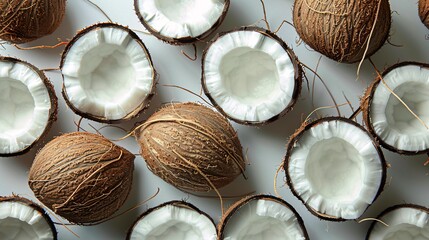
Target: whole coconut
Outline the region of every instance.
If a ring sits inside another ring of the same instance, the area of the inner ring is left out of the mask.
[[[429,0],[419,0],[419,15],[421,20],[429,30]]]
[[[29,173],[29,186],[40,201],[59,215],[71,222],[79,224],[95,224],[107,218],[120,208],[126,199],[131,188],[135,156],[128,151],[114,144],[102,136],[84,132],[76,132],[59,136],[50,142],[37,154]]]
[[[66,0],[0,0],[0,39],[16,44],[25,43],[50,34],[56,30],[62,21],[65,14]]]
[[[301,39],[313,49],[336,61],[350,63],[358,62],[362,59],[367,47],[368,41],[370,42],[365,58],[375,53],[384,43],[388,38],[391,21],[390,5],[388,0],[332,0],[328,1],[310,0],[295,0],[293,11],[293,23]]]
[[[223,187],[232,181],[245,170],[245,163],[240,142],[235,131],[227,120],[219,113],[207,107],[194,103],[177,103],[167,105],[154,114],[144,123],[135,129],[135,137],[141,148],[141,153],[151,171],[167,182],[180,189],[187,191],[207,191]]]

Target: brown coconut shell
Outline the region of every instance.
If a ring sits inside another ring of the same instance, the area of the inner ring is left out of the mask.
[[[75,132],[62,135],[54,139],[39,151],[31,167],[29,174],[29,186],[39,200],[54,212],[73,223],[85,225],[96,224],[106,219],[119,209],[125,201],[131,189],[135,156],[125,149],[114,144],[103,136],[85,132]]]
[[[0,27],[1,31],[0,35],[0,39],[16,44],[29,42],[52,33],[56,30],[63,20],[65,14],[66,0],[2,0],[0,3]]]
[[[263,28],[251,26],[245,26],[247,27],[242,27],[235,30],[220,33],[212,40],[208,44],[206,48],[203,52],[202,59],[202,77],[201,81],[202,85],[205,95],[209,98],[211,102],[216,108],[220,112],[225,116],[230,119],[240,124],[248,125],[261,126],[275,121],[286,114],[292,110],[294,106],[297,101],[302,88],[303,72],[302,67],[297,57],[291,48],[279,37],[274,33],[269,30]],[[277,42],[284,50],[288,55],[291,60],[294,67],[294,88],[291,101],[285,109],[275,116],[263,121],[244,121],[240,119],[235,118],[229,115],[221,108],[207,88],[205,76],[204,72],[205,66],[205,59],[208,51],[211,46],[212,45],[223,36],[237,31],[253,31],[259,33],[268,37]]]
[[[305,236],[305,240],[309,240],[310,239],[304,224],[303,220],[297,211],[288,203],[282,199],[271,195],[260,194],[258,195],[248,196],[236,202],[228,208],[228,209],[223,215],[218,225],[218,240],[222,240],[225,238],[224,234],[224,230],[230,219],[235,213],[252,201],[263,200],[271,201],[275,202],[284,206],[293,212],[297,219],[297,221],[303,231]]]
[[[410,208],[414,209],[419,210],[428,214],[429,214],[429,208],[419,205],[414,204],[410,204],[406,203],[408,204],[400,204],[389,207],[379,214],[375,219],[383,221],[383,217],[393,211],[403,208]],[[373,221],[370,226],[367,233],[365,240],[369,240],[371,236],[373,230],[376,225],[379,224],[381,224],[376,221]]]
[[[371,116],[371,106],[373,99],[374,93],[377,88],[382,82],[380,76],[377,76],[371,84],[366,90],[363,97],[361,99],[361,106],[363,115],[363,119],[367,128],[371,135],[375,137],[380,144],[380,145],[389,150],[400,154],[409,155],[415,155],[429,152],[429,149],[418,151],[413,151],[401,150],[394,147],[388,144],[384,141],[380,137],[375,131],[372,121]],[[429,68],[429,64],[416,62],[404,61],[406,62],[401,62],[393,65],[389,67],[381,73],[381,77],[383,77],[396,68],[409,65],[415,65],[419,66],[423,68]]]
[[[78,40],[83,36],[91,31],[95,30],[99,28],[115,28],[123,30],[127,32],[132,38],[135,41],[141,46],[148,60],[153,71],[153,77],[152,75],[153,82],[152,87],[150,92],[137,108],[133,111],[128,114],[124,117],[120,119],[107,119],[103,116],[99,116],[86,112],[84,112],[75,107],[69,100],[69,97],[65,89],[65,85],[63,83],[62,90],[62,94],[68,107],[75,113],[83,117],[97,122],[113,124],[114,123],[121,123],[137,117],[146,110],[149,106],[152,99],[155,94],[157,79],[158,75],[153,65],[150,53],[142,41],[137,34],[127,27],[114,23],[108,22],[103,23],[98,23],[83,29],[78,32],[73,38],[66,46],[61,56],[60,69],[62,69],[64,65],[67,55],[74,43]]]
[[[179,189],[187,191],[209,191],[214,188],[220,188],[232,182],[236,177],[244,172],[245,164],[241,145],[236,132],[227,120],[219,113],[202,105],[194,103],[173,103],[165,106],[155,113],[145,122],[137,127],[134,132],[137,141],[141,148],[141,153],[146,162],[149,169],[156,175]]]
[[[423,24],[429,29],[429,0],[419,0],[418,10],[419,12],[419,16]]]
[[[149,209],[139,216],[128,231],[127,235],[126,240],[130,240],[131,239],[131,235],[134,230],[135,226],[148,215],[153,212],[169,205],[180,208],[185,208],[196,212],[202,215],[210,220],[216,228],[216,226],[212,218],[206,213],[202,211],[198,208],[192,204],[184,201],[179,201],[176,200],[172,201],[166,202],[155,207]]]
[[[51,106],[49,113],[48,121],[42,134],[31,144],[25,148],[18,152],[11,153],[5,154],[0,152],[0,157],[10,157],[24,154],[28,152],[38,141],[46,136],[50,129],[53,123],[57,120],[58,106],[58,100],[53,86],[44,73],[33,65],[29,63],[19,59],[7,57],[0,56],[0,61],[3,62],[17,63],[22,64],[37,73],[37,74],[43,82],[49,95]]]
[[[370,56],[380,49],[388,38],[391,24],[391,14],[389,0],[335,0],[329,1],[307,0],[295,0],[293,11],[293,23],[301,39],[313,49],[330,58],[338,62],[353,63]],[[365,56],[364,56],[369,39],[370,43]]]
[[[304,122],[302,126],[291,136],[287,145],[283,168],[285,172],[286,176],[286,182],[294,196],[298,198],[313,215],[319,218],[324,220],[340,222],[350,220],[327,214],[321,213],[309,206],[307,204],[301,197],[295,189],[292,182],[291,178],[288,172],[290,159],[292,150],[295,147],[300,145],[297,143],[306,131],[311,131],[311,127],[312,128],[324,122],[333,121],[340,121],[348,123],[353,125],[358,128],[367,133],[371,140],[374,147],[377,151],[382,167],[382,177],[380,182],[380,186],[378,190],[373,199],[373,203],[383,191],[386,180],[387,172],[386,174],[387,165],[382,151],[377,140],[362,126],[354,121],[347,118],[341,117],[325,117],[314,121],[310,123]]]
[[[46,211],[40,206],[32,201],[28,199],[15,195],[10,196],[4,197],[0,196],[0,203],[3,202],[17,202],[21,204],[25,205],[31,208],[40,213],[40,214],[49,226],[51,230],[53,236],[53,240],[57,240],[57,231],[53,222]]]
[[[206,38],[214,32],[215,32],[217,28],[221,25],[225,18],[230,5],[230,0],[225,0],[225,5],[221,15],[213,25],[205,32],[197,36],[193,37],[188,37],[190,36],[177,38],[170,37],[163,35],[149,25],[140,12],[138,1],[140,0],[134,0],[134,9],[137,16],[142,24],[145,28],[147,30],[154,36],[162,41],[172,45],[182,45],[194,43],[198,41]]]

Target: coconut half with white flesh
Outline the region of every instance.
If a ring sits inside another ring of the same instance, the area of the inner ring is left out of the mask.
[[[391,207],[382,212],[377,218],[381,222],[374,221],[370,227],[365,240],[429,240],[429,209],[422,206],[411,204],[399,204]],[[386,223],[389,226],[386,226],[380,222]]]
[[[230,4],[230,0],[177,0],[173,1],[167,0],[134,0],[134,6],[136,14],[143,25],[150,33],[159,39],[173,45],[179,45],[192,43],[207,37],[217,29],[224,20]]]
[[[130,229],[127,236],[127,240],[137,240],[146,239],[150,240],[154,239],[171,240],[217,240],[217,233],[215,225],[212,219],[208,215],[189,203],[182,201],[170,201],[148,210],[140,216]]]
[[[57,115],[57,99],[53,86],[42,72],[32,65],[21,60],[8,57],[0,57],[0,157],[14,156],[28,152],[32,146],[48,132]]]
[[[292,206],[287,203],[282,199],[268,195],[256,195],[242,199],[230,207],[227,211],[219,224],[219,239],[222,240],[308,240],[309,238],[302,219]]]
[[[230,119],[242,124],[259,125],[271,122],[290,111],[294,105],[301,90],[302,80],[302,70],[297,58],[292,50],[287,46],[285,42],[272,32],[258,27],[244,27],[233,31],[222,33],[211,42],[203,53],[202,66],[202,83],[204,92],[218,110]]]
[[[362,100],[362,104],[363,114],[366,125],[371,133],[375,136],[382,146],[392,151],[404,154],[415,154],[424,153],[429,151],[429,129],[425,126],[429,126],[429,64],[413,62],[403,62],[394,65],[385,70],[381,75],[382,79],[378,76],[367,90],[365,95]],[[419,117],[414,116],[413,113]]]
[[[100,23],[81,30],[69,43],[63,53],[60,66],[63,76],[63,95],[69,107],[78,115],[98,122],[113,123],[131,119],[148,107],[150,101],[154,94],[157,76],[149,53],[144,44],[135,33],[126,27],[112,23]]]
[[[327,117],[315,121],[301,127],[291,138],[287,147],[284,167],[288,183],[293,194],[303,202],[310,212],[325,220],[340,221],[356,219],[362,215],[369,205],[373,203],[381,192],[385,184],[386,174],[386,164],[380,148],[375,140],[362,126],[351,120],[339,117]]]
[[[13,196],[9,197],[0,197],[0,239],[5,240],[57,240],[57,232],[53,223],[49,216],[41,207],[29,200],[18,196]]]

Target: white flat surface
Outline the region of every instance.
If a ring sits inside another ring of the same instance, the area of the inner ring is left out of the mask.
[[[285,146],[289,137],[312,110],[311,96],[305,83],[298,103],[291,113],[270,125],[258,128],[233,124],[237,129],[243,146],[247,153],[250,163],[246,173],[249,178],[246,182],[241,176],[234,183],[222,190],[225,196],[243,194],[253,191],[257,193],[273,193],[273,180],[276,169],[285,155]],[[135,161],[134,183],[131,194],[121,212],[137,204],[156,192],[156,188],[160,187],[160,193],[156,198],[140,208],[103,224],[89,227],[69,226],[82,239],[124,239],[127,231],[137,217],[147,208],[169,200],[185,199],[209,214],[217,222],[221,215],[217,198],[201,198],[184,193],[168,185],[152,174],[146,167],[142,157],[137,157]],[[160,74],[160,85],[149,110],[137,120],[144,120],[163,103],[174,101],[198,101],[197,98],[179,89],[164,87],[161,84],[176,84],[198,93],[200,92],[201,54],[204,44],[198,44],[198,60],[194,62],[190,61],[179,52],[183,49],[193,56],[192,46],[180,47],[170,46],[150,36],[139,34],[152,55],[155,67]],[[429,60],[429,30],[418,20],[417,1],[392,0],[393,22],[391,33],[391,43],[403,46],[397,47],[387,44],[372,57],[379,70],[399,61],[411,60],[424,62]],[[391,166],[388,172],[388,182],[385,190],[374,204],[369,208],[363,217],[374,217],[388,206],[406,202],[429,206],[429,166],[422,166],[427,157],[423,155],[413,157],[401,156],[384,150],[385,156]],[[360,79],[356,82],[356,73],[357,65],[340,64],[323,57],[320,63],[318,72],[325,80],[339,103],[345,102],[343,92],[352,103],[355,109],[358,105],[359,97],[376,74],[370,65],[366,60],[361,70]],[[279,175],[279,192],[286,201],[293,205],[304,219],[310,238],[323,240],[344,239],[363,240],[370,222],[360,223],[353,221],[338,223],[321,221],[309,213],[282,183],[284,172]],[[45,45],[57,44],[57,38],[70,39],[81,28],[105,20],[104,16],[84,0],[69,0],[65,20],[57,31],[51,35],[24,46]],[[0,158],[0,195],[19,194],[27,198],[35,199],[27,184],[27,174],[37,150],[43,144],[39,144],[30,152],[20,157]],[[227,17],[220,29],[224,31],[241,26],[254,24],[263,16],[259,0],[232,0]],[[45,141],[60,133],[74,131],[76,128],[73,122],[79,119],[66,106],[61,94],[61,75],[57,72],[47,72],[48,76],[54,84],[59,98],[59,119],[54,125]],[[62,49],[47,50],[20,51],[7,46],[0,54],[21,58],[41,68],[49,68],[58,67]],[[96,0],[115,22],[129,26],[134,29],[144,29],[134,14],[132,0],[124,1],[116,0],[108,1]],[[297,34],[291,26],[285,25],[278,33],[295,51],[300,60],[310,67],[315,68],[320,54],[310,50],[303,44],[297,45]],[[291,21],[292,0],[266,0],[268,20],[274,30],[285,19]],[[316,81],[314,107],[332,105],[331,101],[320,83]],[[62,226],[58,226],[59,238],[64,240],[78,239]],[[119,143],[134,153],[139,151],[134,139],[130,138]],[[118,129],[103,129],[101,133],[110,138],[116,138],[124,134]],[[85,129],[93,131],[88,123],[98,127],[102,125],[85,120],[82,125]],[[351,115],[350,107],[341,107],[343,116]],[[320,111],[324,115],[336,115],[335,111],[330,109]],[[129,130],[135,121],[121,125]],[[233,200],[228,200],[227,205],[231,204]],[[310,80],[314,77],[309,73]]]

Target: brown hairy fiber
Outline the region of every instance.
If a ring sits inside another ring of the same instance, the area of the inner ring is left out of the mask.
[[[293,11],[293,19],[294,25],[301,39],[313,49],[336,61],[348,63],[358,62],[363,58],[366,50],[365,58],[375,53],[384,43],[388,38],[391,22],[391,16],[389,0],[295,0]],[[371,41],[367,50],[368,41]]]
[[[418,8],[419,10],[419,15],[421,20],[428,29],[429,29],[429,0],[419,0],[419,4]]]
[[[154,114],[144,123],[135,129],[136,139],[140,145],[142,155],[151,171],[167,182],[180,189],[188,191],[207,191],[225,186],[233,180],[244,171],[245,167],[241,144],[235,131],[227,120],[219,113],[207,107],[194,103],[177,103],[167,105]]]
[[[76,132],[59,136],[50,142],[37,154],[29,173],[29,186],[40,201],[59,215],[71,222],[79,224],[95,224],[107,218],[120,208],[126,199],[131,188],[134,165],[133,161],[135,156],[126,150],[114,144],[102,136],[84,132]]]
[[[41,37],[48,35],[55,31],[61,23],[65,13],[66,0],[0,0],[0,39],[17,44],[29,42]]]

